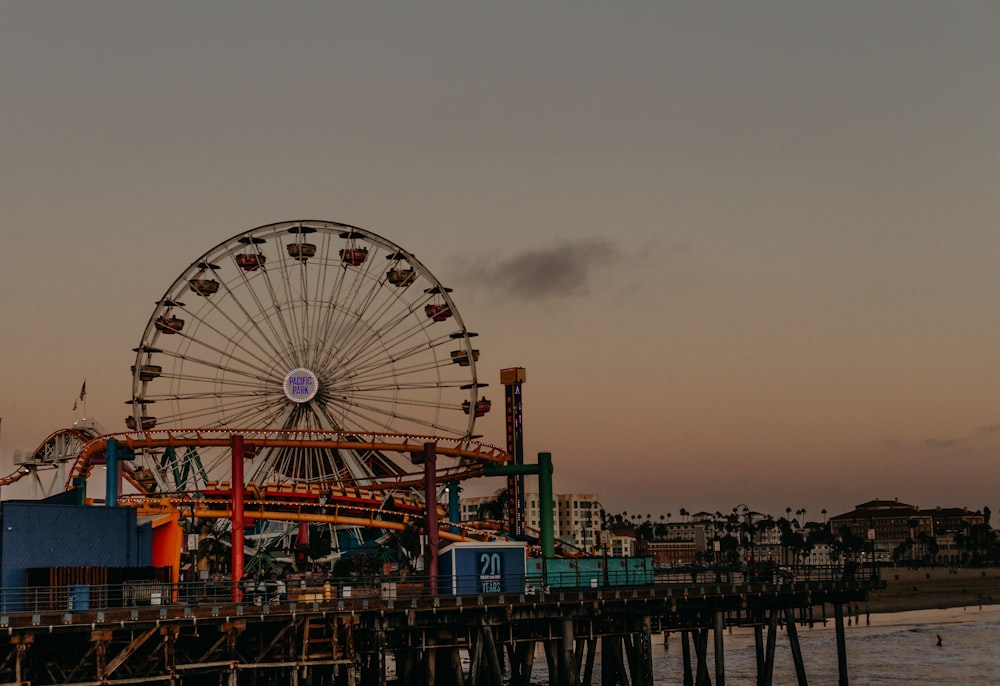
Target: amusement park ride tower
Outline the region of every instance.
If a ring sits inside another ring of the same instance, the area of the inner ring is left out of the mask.
[[[505,387],[505,402],[507,451],[512,457],[512,465],[524,465],[522,401],[522,386],[526,379],[525,369],[520,367],[501,369],[501,382]],[[508,475],[509,513],[509,532],[514,539],[524,539],[524,512],[525,508],[524,485],[524,476],[520,474]]]

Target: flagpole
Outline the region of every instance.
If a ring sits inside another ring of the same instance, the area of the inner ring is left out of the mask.
[[[83,403],[83,416],[86,417],[86,377],[82,384],[80,392],[77,400],[75,400],[73,409],[76,413],[79,401]]]

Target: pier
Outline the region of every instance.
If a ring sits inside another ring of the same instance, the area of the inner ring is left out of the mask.
[[[551,686],[652,686],[652,634],[666,631],[679,639],[684,669],[669,682],[693,686],[726,684],[724,635],[730,626],[754,629],[759,685],[771,684],[778,632],[786,632],[799,685],[808,683],[796,627],[826,620],[829,612],[836,627],[840,684],[848,684],[844,636],[844,606],[864,601],[880,583],[877,578],[842,579],[831,570],[814,570],[803,580],[745,578],[742,574],[658,575],[652,585],[545,589],[520,593],[430,594],[425,583],[392,583],[347,587],[332,583],[316,589],[295,589],[276,599],[233,601],[225,584],[214,597],[192,588],[168,584],[157,595],[131,596],[133,606],[113,606],[100,600],[118,595],[92,590],[82,606],[69,590],[38,595],[25,609],[0,615],[0,631],[7,636],[0,649],[0,683],[20,686],[47,684],[275,684],[357,686],[465,686],[527,686],[532,675]]]

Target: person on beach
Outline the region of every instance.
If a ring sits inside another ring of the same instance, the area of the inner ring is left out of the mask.
[[[942,647],[943,645],[942,638],[940,634],[938,634],[937,637],[937,645],[938,647]]]

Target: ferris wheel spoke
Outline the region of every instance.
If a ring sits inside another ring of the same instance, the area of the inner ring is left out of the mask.
[[[383,370],[388,365],[394,365],[401,359],[408,357],[434,355],[430,351],[448,339],[442,338],[432,342],[410,335],[409,339],[405,336],[401,336],[390,339],[380,339],[375,337],[363,347],[358,348],[348,358],[351,362],[350,367],[345,369],[326,368],[329,374],[348,373],[353,377],[362,377],[370,370]],[[400,347],[405,344],[410,347]]]
[[[384,321],[375,322],[366,329],[359,328],[352,332],[347,332],[339,340],[344,341],[340,347],[342,355],[347,359],[353,359],[363,350],[388,347],[386,342],[392,342],[413,340],[417,335],[425,331],[430,325],[416,318],[424,313],[416,314],[418,307],[408,307],[405,311]]]
[[[308,293],[301,290],[306,282],[309,270],[319,262],[324,262],[329,243],[325,235],[322,242],[323,249],[318,258],[311,258],[307,260],[299,260],[297,265],[290,265],[280,273],[280,281],[284,294],[284,302],[294,304],[284,310],[283,314],[287,319],[287,327],[290,332],[291,339],[297,343],[301,341],[305,334],[305,330],[301,318],[310,305],[308,298]],[[298,234],[302,235],[313,235],[311,234]],[[299,285],[295,286],[296,281]]]
[[[390,378],[394,383],[405,383],[417,379],[437,384],[447,384],[446,380],[456,366],[450,359],[448,361],[426,354],[419,356],[412,354],[406,357],[392,358],[388,360],[374,359],[358,361],[356,369],[343,371],[345,378],[350,379],[352,386],[364,386],[376,383],[380,384]],[[462,378],[460,385],[467,383],[466,379]],[[341,378],[338,374],[332,378]]]
[[[294,328],[290,320],[291,312],[294,308],[287,289],[285,297],[279,297],[280,288],[276,287],[275,280],[282,287],[287,281],[287,268],[280,267],[271,268],[261,267],[261,274],[259,278],[264,282],[264,288],[268,297],[267,303],[263,305],[261,311],[268,313],[267,322],[279,333],[278,337],[283,343],[283,349],[291,353],[297,349],[295,337],[293,333]],[[279,255],[283,248],[287,251],[287,244],[283,240],[283,236],[279,235],[275,237],[275,243],[279,250]],[[272,277],[274,271],[278,272]]]
[[[222,287],[228,296],[224,304],[233,306],[237,313],[241,315],[242,321],[237,321],[231,313],[220,304],[216,306],[215,301],[211,301],[212,311],[231,325],[233,331],[241,333],[245,339],[251,341],[260,352],[264,359],[277,357],[287,365],[292,362],[287,356],[288,347],[282,340],[278,331],[273,325],[270,317],[261,317],[259,313],[267,313],[270,307],[262,301],[245,273],[241,273],[240,279],[236,283],[243,287],[237,291],[228,281],[222,280]],[[253,315],[239,295],[244,291],[256,308],[257,314]],[[247,334],[256,333],[255,337]],[[249,325],[250,331],[245,331]]]
[[[389,363],[374,360],[368,365],[359,365],[357,372],[352,375],[352,380],[355,385],[363,386],[386,379],[398,379],[420,374],[420,378],[427,378],[427,372],[435,370],[449,369],[454,366],[451,362],[424,356],[411,361],[409,364],[404,365],[399,363],[409,358],[395,358]],[[435,379],[433,383],[440,384],[440,380]]]
[[[171,399],[183,402],[184,401],[217,400],[223,397],[222,393],[216,390],[203,390],[203,391],[183,393],[177,393],[166,395],[160,395],[152,394],[143,398],[148,401],[153,401]],[[225,400],[232,402],[239,402],[243,400],[260,402],[269,398],[274,402],[281,402],[284,398],[277,398],[274,393],[269,396],[262,396],[260,392],[234,392],[230,390],[225,393]]]
[[[309,366],[316,366],[322,349],[323,335],[322,321],[334,315],[338,310],[330,304],[334,301],[325,300],[324,295],[328,288],[333,287],[328,285],[332,272],[334,284],[343,278],[342,270],[334,270],[327,268],[320,271],[319,277],[316,281],[313,291],[312,298],[317,305],[311,309],[311,315],[308,328],[305,337],[318,343],[310,349],[310,355],[304,362]]]
[[[208,474],[223,474],[228,466],[231,464],[231,454],[230,450],[218,449],[207,454],[203,462],[205,469]]]
[[[340,456],[348,472],[352,477],[357,478],[367,475],[367,473],[362,462],[357,459],[357,454],[350,450],[340,451]],[[333,419],[328,416],[318,407],[314,406],[310,406],[310,414],[316,421],[320,428],[329,431],[338,431],[342,429]]]
[[[302,313],[300,325],[300,335],[305,340],[315,341],[317,345],[308,347],[303,363],[313,365],[319,351],[321,338],[315,327],[315,323],[324,302],[323,289],[331,272],[336,275],[335,280],[344,279],[339,260],[331,252],[336,250],[332,234],[323,233],[316,259],[309,260],[314,266],[310,278],[309,265],[303,261],[298,271],[300,280],[299,288],[300,298],[306,306]]]
[[[221,407],[217,402],[193,404],[189,402],[182,405],[183,411],[172,415],[168,415],[160,418],[161,425],[168,425],[173,422],[182,422],[188,424],[182,428],[212,428],[218,426],[241,426],[241,419],[258,419],[268,416],[267,403],[262,403],[259,398],[250,398],[236,402],[230,401]],[[272,406],[277,404],[272,402]]]
[[[386,288],[386,282],[381,279],[371,279],[370,284],[370,295],[352,307],[339,319],[339,328],[328,330],[326,335],[332,340],[338,341],[336,354],[342,359],[352,359],[357,351],[377,345],[385,335],[408,317],[412,319],[417,307],[408,303],[396,294],[386,296],[382,303],[377,303],[373,296],[377,288]],[[383,321],[383,314],[394,306],[399,307],[404,306],[398,317],[390,321]]]
[[[328,302],[332,305],[323,309],[322,316],[318,318],[316,327],[311,333],[319,341],[331,342],[339,340],[333,333],[342,328],[346,319],[350,317],[349,296],[348,277],[353,275],[348,272],[347,267],[338,263],[335,267],[331,267],[336,275],[330,290],[325,296],[320,296],[320,302]],[[314,364],[319,364],[318,357]]]
[[[226,377],[227,383],[236,387],[273,388],[280,387],[280,378],[263,374],[249,365],[234,366],[183,355],[165,355],[169,359],[173,359],[176,363],[173,368],[163,372],[156,378],[177,383],[206,384],[218,384],[221,377]]]
[[[198,347],[200,351],[216,353],[220,357],[215,360],[189,353],[190,346],[183,352],[168,353],[166,357],[172,357],[205,367],[266,381],[266,377],[260,375],[257,370],[269,367],[272,363],[264,358],[252,356],[249,359],[235,356],[231,351],[204,341],[198,341]],[[195,340],[189,338],[185,340]]]
[[[199,387],[205,385],[219,386],[219,376],[205,376],[186,373],[164,373],[158,378],[174,383],[182,383]],[[252,389],[258,392],[258,394],[263,393],[260,379],[250,380],[244,380],[240,378],[235,374],[227,375],[226,384],[229,389]],[[173,397],[163,392],[163,396]],[[153,397],[147,394],[143,397]],[[216,396],[221,392],[216,391]]]
[[[273,426],[276,417],[282,416],[284,402],[272,401],[265,404],[248,404],[241,407],[233,408],[235,411],[226,423],[231,426],[246,426],[255,428],[259,426]]]
[[[158,426],[170,426],[176,428],[187,428],[191,427],[200,428],[212,428],[223,425],[219,422],[217,409],[212,408],[192,408],[182,413],[163,416],[158,416]]]
[[[260,338],[259,344],[263,347],[267,343],[275,356],[287,366],[293,364],[290,354],[293,349],[292,341],[286,329],[275,326],[274,317],[275,308],[279,307],[267,270],[261,266],[262,271],[253,279],[246,270],[240,269],[240,281],[254,308],[253,312],[232,289],[233,301],[252,328]],[[258,291],[257,282],[262,282],[267,296],[266,301]]]
[[[341,316],[334,320],[330,320],[329,324],[333,324],[337,326],[324,330],[323,335],[327,340],[338,341],[338,349],[344,350],[348,348],[352,340],[359,331],[363,332],[369,327],[364,324],[364,314],[370,321],[377,312],[370,309],[374,291],[378,288],[378,280],[368,279],[368,290],[367,297],[362,297],[362,292],[360,288],[363,280],[357,279],[355,288],[349,291],[343,304]]]
[[[423,434],[428,430],[441,428],[439,422],[414,415],[404,413],[400,411],[402,407],[417,408],[430,408],[435,406],[430,403],[421,403],[409,402],[398,399],[387,401],[381,398],[368,398],[342,402],[337,404],[344,414],[349,414],[357,418],[366,420],[378,427],[387,429],[400,420],[406,421],[421,429]]]
[[[445,335],[437,337],[415,335],[411,332],[401,332],[402,335],[382,340],[380,347],[370,346],[353,357],[353,366],[358,369],[358,375],[363,376],[368,370],[383,367],[387,361],[398,368],[401,362],[409,359],[426,360],[423,364],[451,367],[450,353],[439,354],[434,351],[449,343],[449,337]]]

